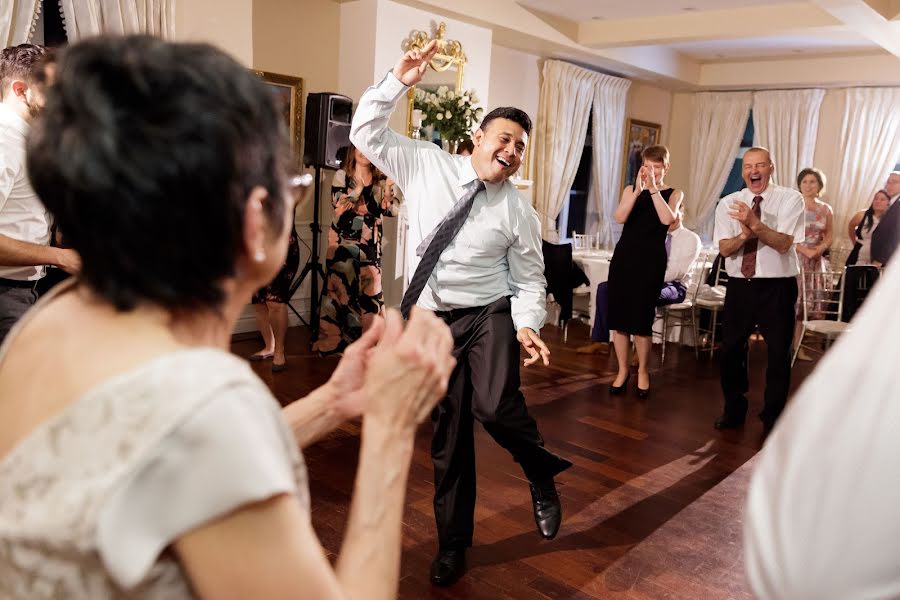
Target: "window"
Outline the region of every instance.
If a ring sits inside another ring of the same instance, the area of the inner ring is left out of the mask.
[[[753,146],[754,130],[752,115],[751,110],[741,141],[740,146],[727,180],[720,194],[720,198],[724,197],[743,188],[744,184],[742,177],[742,159],[743,155],[749,148]]]
[[[581,157],[569,195],[557,219],[557,227],[560,233],[561,241],[571,239],[574,232],[582,233],[586,231],[586,223],[588,208],[587,203],[591,185],[593,154],[591,133],[592,129],[592,114],[587,124],[583,151]]]

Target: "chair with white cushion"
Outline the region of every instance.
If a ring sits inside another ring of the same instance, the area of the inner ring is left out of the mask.
[[[849,323],[842,321],[843,314],[844,288],[846,280],[846,268],[839,271],[832,270],[811,272],[804,271],[801,264],[801,297],[803,318],[801,334],[792,358],[792,366],[801,348],[822,354],[826,351],[820,347],[803,344],[810,335],[824,340],[826,350],[842,333],[849,330]]]

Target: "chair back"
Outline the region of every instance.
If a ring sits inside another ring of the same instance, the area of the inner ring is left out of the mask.
[[[573,262],[572,255],[573,247],[571,243],[556,244],[543,240],[542,247],[545,269],[544,273],[547,284],[547,292],[553,294],[555,300],[560,306],[560,321],[571,320],[573,299],[572,286],[572,268]]]
[[[693,304],[695,303],[700,289],[705,281],[707,273],[709,256],[707,252],[701,251],[688,270],[689,275],[690,285],[688,288],[686,298]]]
[[[844,286],[847,279],[845,269],[838,270],[810,271],[805,270],[801,261],[800,278],[801,282],[800,299],[803,311],[803,318],[805,322],[820,320],[843,321]]]

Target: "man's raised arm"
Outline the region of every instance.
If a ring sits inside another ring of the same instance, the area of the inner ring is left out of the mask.
[[[406,189],[409,178],[412,161],[411,156],[416,152],[416,142],[389,129],[388,122],[397,102],[409,88],[419,82],[436,50],[436,41],[431,41],[422,51],[409,51],[401,57],[393,69],[381,82],[367,90],[360,99],[351,127],[350,140],[368,159],[398,184],[402,190]]]

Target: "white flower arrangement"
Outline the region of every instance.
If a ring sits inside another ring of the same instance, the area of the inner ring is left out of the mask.
[[[450,142],[456,142],[469,138],[473,129],[478,125],[483,108],[475,106],[479,101],[477,96],[473,90],[466,90],[458,93],[445,86],[440,86],[435,92],[417,88],[414,100],[414,108],[422,113],[422,126],[433,126],[442,138]]]

